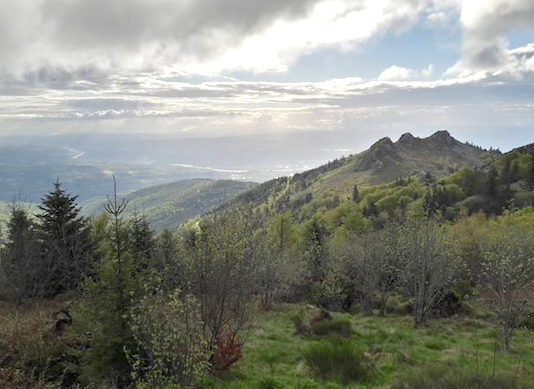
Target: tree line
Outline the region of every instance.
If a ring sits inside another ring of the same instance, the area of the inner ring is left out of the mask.
[[[290,210],[269,216],[257,209],[234,207],[211,213],[176,230],[155,235],[142,215],[124,219],[127,202],[117,197],[116,187],[102,215],[88,219],[81,217],[75,196],[68,194],[57,181],[52,191],[44,197],[36,218],[14,203],[0,256],[2,272],[2,295],[18,303],[37,298],[52,298],[71,293],[74,302],[69,309],[73,325],[68,329],[69,351],[65,364],[65,377],[82,385],[97,381],[110,381],[122,388],[133,383],[143,388],[197,387],[209,373],[219,374],[240,359],[247,336],[258,310],[268,310],[278,302],[309,302],[326,309],[388,316],[393,298],[400,296],[408,302],[406,308],[416,327],[424,327],[432,318],[456,316],[463,302],[475,296],[489,300],[497,318],[495,323],[503,349],[510,349],[513,333],[527,315],[534,288],[534,209],[507,210],[500,217],[488,218],[482,214],[467,216],[453,222],[443,219],[441,211],[421,204],[408,212],[396,213],[378,223],[374,215],[366,216],[358,203],[360,193],[354,188],[352,199],[327,212],[318,212],[305,222],[300,222]]]

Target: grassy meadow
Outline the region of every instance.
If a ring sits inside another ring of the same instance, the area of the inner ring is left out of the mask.
[[[295,334],[292,317],[304,311],[309,316],[318,310],[314,306],[286,304],[262,314],[250,333],[244,349],[243,356],[223,378],[213,378],[207,387],[222,389],[277,388],[389,388],[399,375],[417,367],[435,364],[463,368],[470,372],[491,375],[495,366],[496,372],[513,372],[525,377],[534,376],[534,333],[527,329],[520,329],[514,334],[513,348],[510,353],[502,353],[495,349],[495,336],[489,311],[482,306],[477,307],[476,313],[464,318],[432,320],[427,328],[414,329],[412,317],[405,315],[374,316],[368,317],[358,314],[334,313],[334,319],[350,320],[354,331],[349,339],[358,347],[363,349],[374,367],[369,381],[357,383],[344,383],[335,378],[328,380],[313,377],[303,360],[303,352],[313,344],[330,341],[320,336],[307,336]]]

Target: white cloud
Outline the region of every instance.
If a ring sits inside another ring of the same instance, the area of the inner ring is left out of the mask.
[[[423,77],[428,78],[430,78],[433,74],[433,64],[429,64],[429,66],[425,69],[423,69],[421,73]]]
[[[107,72],[150,71],[167,66],[178,66],[188,71],[215,72],[244,69],[259,72],[284,71],[302,56],[326,47],[348,50],[389,32],[399,33],[415,25],[426,8],[444,14],[444,9],[433,0],[231,0],[40,0],[0,0],[0,9],[5,10],[0,17],[0,72],[38,72],[42,69],[62,69],[71,72],[92,68]]]
[[[388,81],[395,81],[406,80],[411,78],[417,73],[413,70],[405,67],[400,67],[393,65],[382,72],[379,77],[379,80]]]
[[[455,76],[472,72],[485,71],[495,74],[502,72],[517,74],[526,71],[532,71],[532,65],[529,60],[519,59],[509,48],[509,44],[505,37],[507,33],[519,30],[526,27],[530,28],[534,27],[534,1],[528,0],[508,0],[474,1],[464,0],[462,4],[461,17],[464,38],[462,59],[449,70],[447,74]]]

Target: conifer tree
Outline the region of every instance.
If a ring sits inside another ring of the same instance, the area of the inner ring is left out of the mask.
[[[41,296],[52,297],[66,291],[77,289],[87,269],[88,261],[88,255],[91,249],[89,239],[89,233],[86,221],[80,214],[80,209],[76,202],[78,196],[69,195],[62,187],[58,179],[54,184],[54,190],[45,196],[40,207],[39,223],[38,227],[40,241],[42,246],[41,251],[42,259],[40,269],[41,273],[39,285]]]
[[[144,215],[140,216],[136,212],[131,222],[131,238],[132,252],[134,256],[138,271],[142,272],[150,266],[150,261],[153,256],[155,247],[155,242],[154,235],[147,220]]]
[[[124,349],[134,349],[135,343],[128,318],[131,307],[136,303],[143,293],[139,274],[136,269],[129,240],[130,225],[122,219],[128,201],[118,199],[115,183],[113,197],[109,198],[104,207],[106,212],[100,219],[94,229],[93,234],[99,238],[95,243],[95,252],[100,260],[94,263],[94,277],[86,278],[81,299],[74,309],[74,331],[78,336],[78,343],[87,345],[84,349],[73,351],[82,362],[80,366],[80,381],[85,384],[107,381],[116,381],[119,387],[125,387],[129,381],[130,367]]]
[[[498,173],[494,165],[492,165],[488,173],[488,178],[487,195],[494,197],[497,195],[498,191]]]
[[[3,269],[9,283],[10,291],[16,302],[20,303],[23,298],[32,297],[34,292],[33,285],[33,279],[35,275],[37,251],[34,226],[26,209],[18,204],[13,204],[10,211],[10,219],[7,225],[6,243],[3,251],[1,261]]]
[[[160,286],[163,291],[167,292],[171,292],[182,285],[184,277],[183,272],[183,254],[176,238],[170,230],[164,230],[157,238],[155,241],[154,258],[155,256],[154,266],[154,270],[161,275],[161,282]]]
[[[357,184],[354,184],[352,195],[352,201],[354,202],[358,202],[359,198],[359,192]]]
[[[317,218],[313,218],[304,226],[303,243],[303,254],[305,259],[309,266],[311,278],[313,282],[318,282],[322,280],[325,274],[326,268],[326,256],[327,252],[326,247],[326,229],[322,221]]]

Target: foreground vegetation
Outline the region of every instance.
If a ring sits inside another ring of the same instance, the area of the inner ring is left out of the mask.
[[[534,211],[527,202],[515,206],[516,199],[529,199],[534,187],[534,154],[520,153],[505,156],[484,170],[462,170],[438,182],[429,174],[361,190],[354,186],[350,199],[311,199],[308,203],[272,202],[255,206],[227,206],[174,230],[155,234],[142,216],[125,217],[129,201],[110,195],[100,217],[82,218],[75,197],[65,192],[58,181],[44,199],[37,215],[32,216],[24,206],[12,205],[0,256],[0,290],[2,317],[0,324],[0,382],[6,388],[231,388],[483,388],[528,388],[533,384]]]
[[[406,314],[392,314],[385,317],[343,313],[335,313],[334,318],[349,321],[352,326],[351,334],[346,338],[356,349],[365,351],[365,367],[364,382],[346,382],[343,377],[316,378],[306,363],[306,354],[311,349],[338,342],[339,337],[313,336],[297,333],[293,321],[295,315],[315,316],[319,310],[315,306],[298,304],[280,304],[270,311],[260,313],[246,338],[242,359],[222,374],[206,377],[201,387],[222,389],[277,388],[433,388],[428,383],[416,385],[407,383],[416,382],[425,375],[452,376],[451,381],[472,377],[505,379],[507,385],[453,386],[434,386],[438,388],[531,388],[533,383],[531,378],[534,374],[534,333],[526,327],[518,331],[513,352],[505,353],[495,347],[495,335],[490,308],[473,303],[462,316],[452,319],[432,320],[427,328],[415,329],[410,316]],[[0,333],[3,343],[3,362],[1,387],[6,388],[16,387],[49,388],[59,387],[46,381],[47,377],[58,375],[60,370],[58,363],[67,349],[67,336],[58,336],[55,331],[54,315],[67,301],[57,300],[53,302],[35,302],[23,310],[4,304],[0,306],[2,314]],[[514,378],[525,385],[513,384]],[[6,357],[10,359],[6,368]]]

